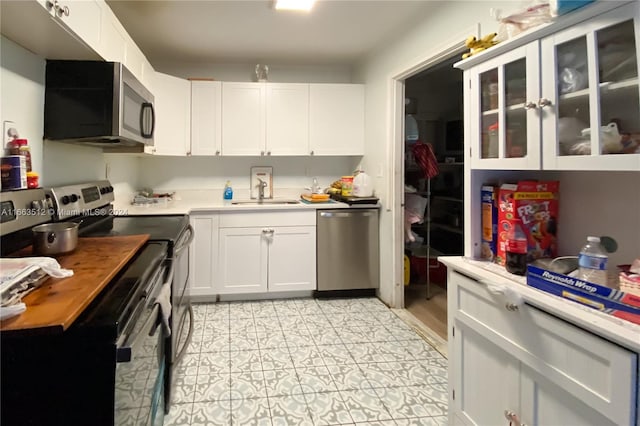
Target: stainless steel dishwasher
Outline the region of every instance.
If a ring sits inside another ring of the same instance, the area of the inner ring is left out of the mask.
[[[379,244],[378,209],[362,208],[350,208],[352,209],[318,210],[317,215],[317,275],[318,291],[379,288]]]

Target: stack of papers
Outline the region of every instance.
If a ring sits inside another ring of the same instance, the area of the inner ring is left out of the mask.
[[[26,306],[20,300],[39,286],[49,275],[58,278],[65,278],[73,275],[73,271],[64,269],[58,263],[54,258],[44,257],[29,257],[27,258],[4,258],[0,259],[0,319],[6,318],[17,315],[25,310]]]

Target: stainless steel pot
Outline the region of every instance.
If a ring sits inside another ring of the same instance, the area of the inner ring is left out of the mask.
[[[78,224],[73,222],[59,222],[39,225],[32,228],[33,234],[33,247],[34,253],[42,255],[53,255],[67,253],[72,251],[76,248],[78,240]]]

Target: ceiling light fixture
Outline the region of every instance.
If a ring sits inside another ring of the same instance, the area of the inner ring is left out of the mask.
[[[307,11],[311,10],[315,0],[275,0],[275,10],[290,10]]]

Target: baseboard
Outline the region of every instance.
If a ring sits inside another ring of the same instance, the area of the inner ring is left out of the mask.
[[[372,289],[360,289],[340,290],[336,290],[314,291],[313,296],[318,299],[325,299],[346,298],[369,297],[376,297],[376,288]]]

